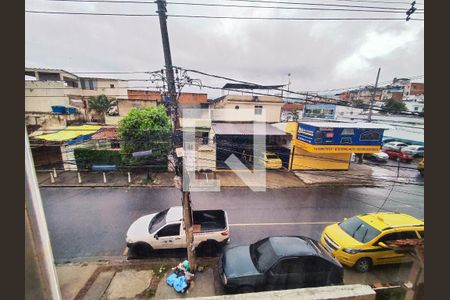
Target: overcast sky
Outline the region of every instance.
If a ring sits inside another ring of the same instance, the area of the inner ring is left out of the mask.
[[[378,67],[382,67],[380,81],[389,81],[396,77],[406,77],[424,74],[424,21],[298,21],[199,19],[168,18],[168,24],[172,55],[174,65],[263,84],[288,83],[288,73],[291,73],[291,90],[320,90],[355,86],[374,83]],[[85,71],[128,71],[157,70],[163,67],[164,63],[159,23],[156,17],[119,17],[27,14],[26,19],[26,47],[25,66],[30,67],[61,68],[70,72]],[[399,17],[404,18],[405,14],[282,10],[272,9],[199,7],[168,4],[168,14],[213,15],[268,17]],[[26,10],[101,12],[155,14],[157,4],[122,4],[53,2],[45,0],[26,0]],[[369,1],[303,0],[309,3],[327,3],[353,5],[403,7],[407,8],[409,4],[382,4]],[[258,5],[253,3],[224,0],[173,0],[173,2],[216,3],[243,5]],[[205,84],[222,86],[225,82],[199,77]],[[202,89],[212,96],[218,96],[220,92]],[[383,0],[394,2],[409,2],[404,0]],[[282,6],[274,3],[265,5]],[[145,76],[136,74],[133,78]],[[190,91],[200,91],[191,87]],[[423,18],[422,14],[415,18]]]

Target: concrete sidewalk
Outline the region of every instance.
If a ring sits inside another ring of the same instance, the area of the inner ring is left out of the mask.
[[[171,287],[167,285],[166,278],[171,272],[171,268],[177,265],[180,260],[174,259],[156,260],[130,260],[64,264],[56,266],[60,288],[63,300],[90,300],[143,299],[171,299],[205,297],[211,297],[224,294],[217,271],[217,258],[198,258],[200,270],[195,273],[194,280],[187,294],[179,294]],[[379,286],[387,284],[406,282],[412,264],[403,264],[401,265],[389,265],[376,267],[369,272],[363,274],[344,267],[344,285],[358,284]]]
[[[374,178],[372,178],[373,169],[369,166],[361,164],[357,164],[351,163],[349,170],[343,170],[329,171],[323,170],[309,171],[295,171],[295,175],[307,186],[332,185],[353,186],[375,186]]]
[[[171,268],[178,264],[180,260],[172,259],[167,259],[162,261],[142,260],[129,261],[78,263],[65,264],[56,266],[60,288],[63,300],[97,300],[134,299],[160,299],[211,296],[221,294],[220,288],[214,274],[217,267],[216,259],[203,259],[199,265],[202,266],[203,272],[196,272],[194,281],[187,294],[179,294],[171,287],[166,284],[165,279],[171,272]]]
[[[51,178],[50,171],[45,172],[37,171],[38,182],[41,187],[156,187],[174,187],[174,173],[168,172],[150,174],[150,180],[147,179],[147,173],[144,171],[130,173],[131,182],[128,181],[128,172],[105,172],[106,182],[104,182],[103,172],[80,172],[81,180],[79,184],[78,172],[74,171],[57,171],[57,177],[54,177],[54,183],[51,182]],[[262,186],[268,189],[294,188],[323,185],[368,186],[375,186],[374,179],[372,176],[373,170],[370,166],[355,164],[352,163],[349,170],[334,171],[289,171],[285,169],[275,170],[266,170],[265,182],[254,182],[255,186]],[[196,175],[197,179],[220,180],[220,188],[235,188],[237,187],[248,188],[246,184],[234,171],[228,170],[218,170],[213,173],[199,173]],[[249,169],[235,172],[250,173]],[[249,179],[254,178],[250,175]]]
[[[106,184],[104,181],[103,172],[89,172],[91,171],[80,172],[81,182],[79,184],[78,172],[74,171],[57,171],[57,177],[54,179],[54,183],[51,182],[51,178],[50,171],[47,172],[37,171],[37,176],[39,185],[45,187],[62,186],[71,187],[76,186],[83,187],[121,187],[125,186],[150,187],[173,187],[174,185],[173,179],[174,174],[170,172],[154,173],[150,173],[150,179],[147,179],[147,172],[143,171],[130,172],[130,176],[131,182],[128,181],[128,172],[105,172]]]

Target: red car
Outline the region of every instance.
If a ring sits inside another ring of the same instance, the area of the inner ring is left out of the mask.
[[[403,162],[410,162],[413,160],[413,156],[401,151],[392,150],[388,149],[381,150],[387,154],[388,154],[389,158],[394,160],[398,160],[398,159]]]

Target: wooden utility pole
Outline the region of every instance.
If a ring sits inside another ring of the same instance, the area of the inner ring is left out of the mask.
[[[179,108],[175,84],[169,40],[167,25],[166,4],[166,0],[156,0],[158,11],[161,32],[165,63],[166,75],[168,90],[168,95],[170,99],[169,110],[174,129],[172,137],[173,141],[172,146],[172,153],[175,164],[175,171],[176,175],[181,181],[180,187],[182,194],[183,217],[184,219],[188,259],[192,270],[195,271],[196,267],[195,254],[193,250],[193,239],[192,216],[191,201],[190,192],[183,189],[183,161],[182,157],[178,157],[176,153],[176,148],[183,148],[182,135],[179,118]]]
[[[369,112],[368,117],[368,122],[371,122],[372,115],[372,111],[375,98],[378,84],[379,77],[381,69],[382,68],[379,68],[377,74],[374,90],[370,104]]]

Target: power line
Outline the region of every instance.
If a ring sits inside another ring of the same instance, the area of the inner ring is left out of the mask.
[[[411,5],[411,2],[407,2],[391,1],[379,1],[361,0],[334,0],[336,1],[347,2],[351,2],[368,3],[373,3],[390,4],[400,4]],[[415,4],[423,6],[424,4],[415,2],[417,3]]]
[[[375,6],[370,6],[352,5],[342,4],[320,3],[298,2],[279,1],[257,0],[226,0],[224,1],[241,2],[262,3],[282,4],[293,5],[317,6],[327,6],[334,7],[365,8],[378,9],[383,8],[387,8],[385,7]],[[388,9],[405,11],[408,8],[404,8],[386,7],[388,8]],[[420,10],[422,9],[417,9]]]
[[[247,20],[267,20],[290,21],[404,21],[404,18],[378,18],[356,17],[350,17],[318,18],[312,17],[308,18],[280,17],[261,17],[227,16],[194,15],[171,14],[173,15],[167,15],[168,17],[177,18],[185,18],[208,19],[224,19]],[[39,14],[62,15],[74,15],[97,16],[107,16],[130,17],[157,17],[157,14],[142,14],[120,13],[105,13],[83,12],[74,12],[52,11],[46,11],[26,10],[25,13]],[[424,19],[411,19],[418,21],[424,21]]]
[[[228,4],[212,3],[204,3],[182,2],[177,2],[171,1],[166,4],[173,5],[191,6],[210,7],[240,8],[274,9],[289,10],[297,10],[320,11],[331,11],[354,12],[364,12],[387,13],[395,13],[404,14],[404,11],[392,10],[387,9],[389,8],[380,8],[380,10],[368,9],[355,9],[343,8],[303,7],[294,7],[272,6],[245,5]],[[153,4],[153,2],[131,1],[120,1],[80,0],[50,0],[48,1],[63,2],[92,3],[102,3],[125,4]]]

